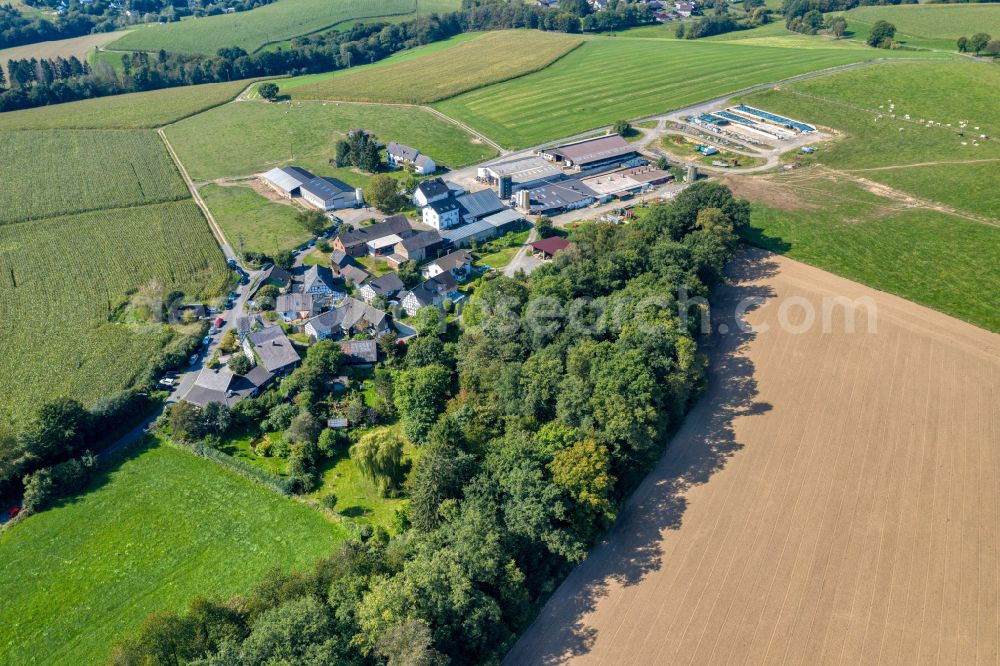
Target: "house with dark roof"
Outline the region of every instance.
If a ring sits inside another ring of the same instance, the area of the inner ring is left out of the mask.
[[[303,326],[303,332],[311,338],[318,340],[330,338],[337,339],[359,333],[365,333],[376,336],[388,330],[389,326],[389,319],[387,313],[357,299],[348,297],[333,309],[310,319]]]
[[[445,199],[451,196],[451,190],[447,184],[439,177],[421,181],[414,190],[412,198],[414,205],[421,208],[433,202]]]
[[[368,243],[393,235],[397,236],[401,239],[416,233],[412,226],[405,216],[400,214],[389,217],[379,223],[366,227],[362,227],[342,232],[335,237],[332,244],[334,249],[353,257],[363,256],[369,253]]]
[[[355,285],[359,285],[363,283],[371,277],[371,274],[367,271],[359,267],[353,265],[349,265],[342,268],[341,276],[343,280],[352,282]]]
[[[275,311],[286,321],[296,321],[302,319],[307,319],[315,315],[318,309],[317,303],[311,293],[293,292],[294,293],[280,294],[276,300]]]
[[[262,178],[266,184],[284,196],[289,198],[301,196],[301,186],[315,178],[313,174],[306,170],[298,167],[289,166],[272,169],[263,174]]]
[[[387,257],[387,261],[392,267],[397,268],[405,261],[422,261],[442,247],[444,243],[443,238],[435,231],[423,231],[404,239],[394,245],[392,254]]]
[[[447,297],[457,301],[458,297],[457,292],[458,285],[451,273],[442,273],[436,276],[426,280],[409,291],[402,294],[400,300],[402,308],[411,316],[415,315],[417,311],[424,307],[431,306],[440,306]]]
[[[271,265],[265,269],[250,293],[247,298],[253,299],[259,290],[265,286],[275,286],[280,291],[284,291],[288,289],[292,282],[292,276],[288,271],[273,265]]]
[[[404,289],[404,284],[396,273],[392,272],[370,280],[360,287],[359,293],[363,300],[370,304],[373,302],[376,297],[382,297],[388,300]]]
[[[344,355],[344,360],[348,365],[359,366],[367,366],[374,365],[378,359],[378,349],[376,340],[345,340],[338,343]]]
[[[336,300],[346,295],[342,282],[334,277],[331,269],[324,266],[311,265],[302,276],[301,291],[321,300]]]
[[[459,249],[432,261],[424,266],[421,270],[422,275],[426,279],[432,278],[443,273],[448,273],[457,280],[461,280],[467,277],[472,268],[474,258],[471,253],[463,249]]]
[[[231,407],[243,399],[256,396],[275,376],[260,365],[256,365],[245,375],[236,375],[226,366],[216,369],[206,367],[201,370],[193,385],[182,399],[188,402],[202,407],[212,402],[216,402]]]
[[[363,204],[363,196],[359,189],[354,188],[340,180],[334,178],[316,177],[300,186],[302,198],[311,204],[325,211],[356,207]]]
[[[461,223],[461,217],[463,210],[458,202],[455,198],[447,198],[433,201],[422,208],[422,220],[425,225],[441,230],[455,227]]]
[[[426,175],[434,172],[437,168],[435,162],[427,156],[422,154],[417,149],[401,144],[394,142],[390,142],[386,148],[386,155],[388,164],[393,167],[398,168],[411,168],[416,173],[422,175]]]
[[[292,344],[280,326],[274,325],[249,334],[243,341],[243,349],[245,354],[273,374],[280,374],[290,371],[299,363],[300,357]]]

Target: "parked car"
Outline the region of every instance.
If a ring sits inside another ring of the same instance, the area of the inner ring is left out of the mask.
[[[8,518],[11,519],[15,518],[21,511],[21,507],[12,507],[7,513]]]
[[[223,317],[219,316],[215,319],[214,325],[216,329],[220,329],[224,326],[224,321]]]
[[[225,309],[228,310],[232,309],[232,308],[234,304],[232,300],[227,300],[225,303]]]
[[[200,357],[200,355],[199,354],[195,354],[190,357],[189,361],[189,365],[193,366],[196,365]]]
[[[249,279],[247,275],[244,274],[241,278],[240,280],[240,284],[242,285],[246,285],[249,283]]]
[[[210,336],[205,336],[202,341],[203,346],[208,346],[210,345],[212,340]]]
[[[230,268],[238,268],[239,264],[238,263],[235,259],[230,259],[226,262]]]

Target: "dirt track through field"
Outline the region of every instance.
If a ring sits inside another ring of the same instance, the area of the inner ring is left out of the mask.
[[[655,471],[641,484],[607,540],[564,582],[508,657],[507,664],[990,664],[1000,659],[1000,336],[793,261],[754,250],[734,267],[734,285],[723,289],[713,312],[713,330],[724,324],[735,331],[734,303],[746,297],[761,299],[743,317],[754,330],[712,337],[710,389],[688,418]],[[871,298],[876,314],[859,301],[855,333],[846,333],[844,309],[836,310],[826,334],[820,325],[823,297]],[[802,323],[804,302],[813,306],[818,324],[798,335],[779,325],[783,318],[793,326]]]

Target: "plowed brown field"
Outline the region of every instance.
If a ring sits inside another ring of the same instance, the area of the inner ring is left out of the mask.
[[[747,296],[761,299],[743,317],[753,330],[712,337],[711,385],[657,467],[634,494],[608,539],[563,583],[506,660],[512,665],[573,662],[587,664],[998,664],[1000,656],[1000,337],[930,310],[784,258],[752,252],[734,267],[734,285],[723,290],[712,321],[735,330],[734,304]],[[821,330],[824,297],[870,298],[876,309],[874,334],[867,327],[872,311],[859,305],[856,332],[847,334],[842,310]],[[782,311],[792,328],[801,323],[804,303],[814,307],[818,321],[804,334],[780,326]]]

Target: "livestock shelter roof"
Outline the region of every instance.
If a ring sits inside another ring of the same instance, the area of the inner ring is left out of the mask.
[[[564,161],[579,165],[605,160],[635,152],[637,151],[617,133],[592,139],[585,140],[559,146],[541,152]]]
[[[524,215],[515,209],[508,208],[499,212],[484,218],[481,221],[489,224],[494,227],[501,228],[524,219]]]
[[[277,188],[286,192],[290,192],[300,187],[305,183],[314,179],[316,177],[311,173],[298,167],[286,167],[274,168],[265,173],[263,178]]]
[[[553,255],[558,252],[567,248],[571,244],[565,238],[554,236],[533,242],[529,244],[532,248],[548,255]]]
[[[505,206],[496,193],[490,189],[485,189],[458,197],[456,201],[461,205],[468,215],[474,218],[479,219],[504,209]]]
[[[441,234],[450,244],[457,244],[465,239],[482,233],[488,231],[495,232],[497,228],[485,220],[478,221],[441,231]]]
[[[587,186],[580,180],[574,179],[544,185],[531,191],[531,201],[536,201],[541,209],[563,208],[588,199],[597,198],[597,193]]]
[[[356,192],[354,188],[335,178],[317,177],[301,185],[301,190],[324,200],[328,200],[349,194],[353,195]]]

